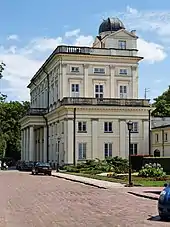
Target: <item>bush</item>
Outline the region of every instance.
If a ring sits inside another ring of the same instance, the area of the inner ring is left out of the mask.
[[[160,164],[156,163],[148,163],[150,164],[145,164],[139,172],[138,176],[143,177],[150,177],[161,178],[166,176],[166,174],[163,170],[163,169]]]
[[[66,166],[63,168],[68,172],[86,173],[89,174],[98,174],[104,172],[124,173],[128,172],[128,161],[119,157],[115,157],[113,158],[109,158],[105,160],[98,160],[100,159],[92,160],[88,160],[82,163],[78,163],[76,167],[72,165]]]
[[[157,163],[161,164],[161,165],[166,173],[169,174],[170,172],[170,164],[169,166],[170,161],[170,157],[144,157],[143,160],[143,166],[146,164],[153,163]]]

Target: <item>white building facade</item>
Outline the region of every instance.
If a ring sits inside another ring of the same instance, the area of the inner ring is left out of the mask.
[[[128,144],[128,136],[127,121],[132,120],[133,126],[131,150],[132,154],[148,154],[149,150],[149,111],[151,108],[148,100],[138,99],[138,67],[139,61],[143,59],[137,55],[137,37],[134,31],[128,32],[125,28],[122,22],[118,19],[109,18],[100,25],[99,34],[96,38],[92,47],[62,46],[58,46],[34,76],[28,86],[30,90],[31,102],[31,108],[25,117],[21,119],[22,139],[22,148],[21,159],[28,161],[39,161],[62,162],[67,164],[71,164],[78,161],[97,158],[102,159],[109,156],[116,156],[127,157],[129,149]]]

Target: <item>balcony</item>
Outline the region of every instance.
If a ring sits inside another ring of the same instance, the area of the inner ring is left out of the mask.
[[[137,56],[137,52],[139,52],[135,49],[123,49],[123,50],[115,48],[103,48],[105,49],[99,48],[84,47],[74,46],[67,46],[61,45],[63,46],[58,46],[55,51],[56,54],[61,53],[76,54],[93,55],[113,56],[117,55],[118,56]]]
[[[60,101],[59,106],[70,105],[85,105],[102,106],[119,106],[136,107],[150,107],[150,103],[148,102],[151,100],[141,99],[124,99],[106,98],[101,99],[93,98],[84,98],[70,97],[66,97],[61,100],[63,101]]]
[[[40,116],[41,114],[41,116],[47,113],[47,108],[31,108],[27,111],[26,115],[31,116]]]

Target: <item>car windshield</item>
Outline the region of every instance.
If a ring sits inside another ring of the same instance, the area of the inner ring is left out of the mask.
[[[48,163],[39,162],[35,164],[37,165],[35,166],[50,166],[50,164]]]

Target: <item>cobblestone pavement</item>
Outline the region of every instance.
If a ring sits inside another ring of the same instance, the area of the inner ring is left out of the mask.
[[[126,193],[128,188],[117,188],[108,190],[104,189],[100,189],[78,183],[71,182],[66,180],[48,176],[32,176],[28,173],[25,173],[13,171],[2,171],[0,174],[0,227],[68,227],[122,227],[169,226],[169,223],[158,221],[156,217],[151,220],[147,220],[152,216],[157,216],[157,205],[156,201],[136,197]]]

